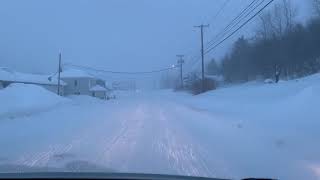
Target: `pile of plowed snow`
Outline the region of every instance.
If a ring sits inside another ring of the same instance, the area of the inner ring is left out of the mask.
[[[66,99],[55,94],[51,92],[40,86],[27,84],[16,83],[12,84],[5,88],[0,90],[0,97],[1,101],[0,106],[0,118],[9,116],[12,117],[22,115],[26,115],[34,113],[48,110],[59,104],[67,101]]]
[[[243,177],[272,177],[278,179],[320,179],[320,145],[319,141],[320,137],[320,114],[319,110],[320,104],[320,73],[298,79],[286,81],[282,81],[277,84],[267,84],[260,82],[254,82],[222,88],[196,96],[189,98],[183,95],[178,101],[183,101],[191,110],[202,112],[212,116],[211,120],[198,119],[195,124],[189,117],[184,119],[184,125],[190,128],[190,134],[199,141],[203,141],[210,150],[207,152],[214,152],[215,156],[211,161],[219,161],[216,157],[223,157],[224,166],[230,169],[226,177],[230,177],[232,173],[236,172],[234,179],[239,179]],[[184,112],[181,108],[180,114],[188,114],[188,108]],[[215,170],[219,172],[219,167]],[[223,173],[220,177],[224,177]]]

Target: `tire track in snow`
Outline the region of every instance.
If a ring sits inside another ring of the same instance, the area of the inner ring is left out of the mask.
[[[134,149],[134,146],[137,139],[135,135],[140,131],[137,128],[142,125],[139,118],[135,119],[129,117],[140,117],[143,116],[143,112],[139,107],[133,115],[125,115],[128,117],[120,119],[116,117],[112,121],[120,120],[121,122],[120,129],[116,126],[109,127],[110,124],[109,119],[105,119],[101,118],[95,119],[94,123],[88,127],[83,131],[78,132],[72,136],[60,143],[58,142],[45,144],[41,147],[34,147],[31,151],[29,150],[18,156],[17,159],[11,159],[9,163],[31,167],[54,167],[59,166],[59,168],[63,168],[64,164],[58,164],[53,161],[55,161],[54,156],[62,154],[71,154],[76,156],[77,160],[83,160],[94,163],[99,163],[107,166],[107,168],[112,167],[113,164],[120,159],[123,162],[119,169],[128,169],[123,165],[127,164],[124,158],[120,157],[125,153],[128,158],[130,155],[130,149]],[[111,133],[104,134],[106,129],[114,128]],[[120,112],[116,112],[115,114],[121,114],[121,109]],[[103,112],[97,111],[100,112],[100,117]],[[85,146],[86,150],[82,150]],[[119,159],[115,159],[115,157],[119,157]],[[89,145],[92,149],[88,148]],[[105,110],[103,108],[99,110]],[[131,114],[132,109],[130,109]],[[103,147],[100,146],[101,143]],[[79,154],[82,156],[77,156]]]
[[[174,121],[174,118],[178,118],[168,109],[164,109],[159,107],[157,111],[158,112],[157,117],[158,115],[160,123],[164,128],[164,132],[162,138],[158,138],[158,139],[153,145],[156,151],[158,151],[164,155],[165,155],[170,166],[173,169],[179,174],[183,175],[200,176],[206,176],[208,177],[213,176],[213,172],[208,167],[207,163],[201,154],[205,153],[204,152],[199,145],[195,144],[183,131],[180,127],[176,127],[172,121]]]
[[[116,134],[110,137],[106,137],[102,144],[104,145],[98,159],[96,161],[108,167],[111,167],[119,171],[124,171],[126,172],[130,170],[130,159],[134,156],[134,152],[137,148],[140,137],[142,132],[143,122],[145,118],[145,110],[144,112],[145,107],[142,105],[137,106],[139,107],[130,108],[129,112],[122,111],[118,112],[118,116],[116,119],[122,120],[121,127]]]
[[[50,145],[47,149],[43,151],[25,154],[20,157],[19,158],[18,160],[14,161],[14,164],[22,165],[30,167],[48,167],[50,160],[56,155],[61,154],[65,154],[70,152],[72,148],[80,144],[81,142],[81,140],[75,140],[70,143],[71,144],[63,145],[56,144],[54,145]]]
[[[120,111],[118,119],[124,119],[120,129],[112,138],[106,136],[106,140],[102,143],[105,147],[103,151],[97,160],[108,166],[123,172],[165,173],[186,175],[205,176],[213,176],[212,169],[208,168],[208,164],[203,155],[205,151],[188,136],[183,132],[182,128],[178,128],[171,121],[178,117],[176,116],[176,112],[172,112],[171,107],[162,106],[162,104],[156,104],[148,102],[139,103],[139,106],[126,107],[128,111]]]
[[[219,121],[215,120],[221,118],[203,109],[194,108],[184,104],[168,101],[170,102],[166,102],[172,111],[166,111],[166,109],[162,109],[162,111],[167,117],[168,121],[171,125],[166,126],[169,127],[173,127],[177,129],[176,132],[180,132],[178,136],[174,136],[180,141],[186,141],[181,144],[188,144],[193,146],[194,152],[196,156],[198,161],[196,166],[200,167],[200,171],[195,175],[202,176],[214,177],[229,178],[233,178],[237,177],[235,172],[228,163],[225,159],[224,154],[220,151],[215,148],[220,146],[217,140],[218,140],[219,136],[211,136],[215,133],[210,133],[211,138],[207,133],[199,133],[196,131],[201,131],[202,126],[208,127],[207,126],[209,122],[210,131],[220,133],[221,129],[226,129],[224,124],[223,126]],[[181,139],[178,138],[184,137]],[[200,126],[196,125],[200,124]]]

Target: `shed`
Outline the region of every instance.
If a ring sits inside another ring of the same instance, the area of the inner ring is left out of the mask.
[[[106,88],[99,85],[96,85],[90,88],[90,92],[91,92],[93,97],[97,97],[103,99],[107,99],[107,90]]]

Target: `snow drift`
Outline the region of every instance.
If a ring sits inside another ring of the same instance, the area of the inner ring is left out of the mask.
[[[16,83],[10,85],[6,88],[0,90],[0,97],[1,101],[0,108],[0,118],[5,117],[12,117],[20,115],[26,115],[38,112],[47,110],[60,103],[68,101],[67,100],[39,86],[35,85],[25,84],[20,83]]]

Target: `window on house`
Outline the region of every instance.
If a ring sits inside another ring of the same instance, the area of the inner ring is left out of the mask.
[[[95,97],[95,92],[92,92],[92,96]]]
[[[76,80],[75,79],[74,84],[75,87],[78,86],[78,81]]]

